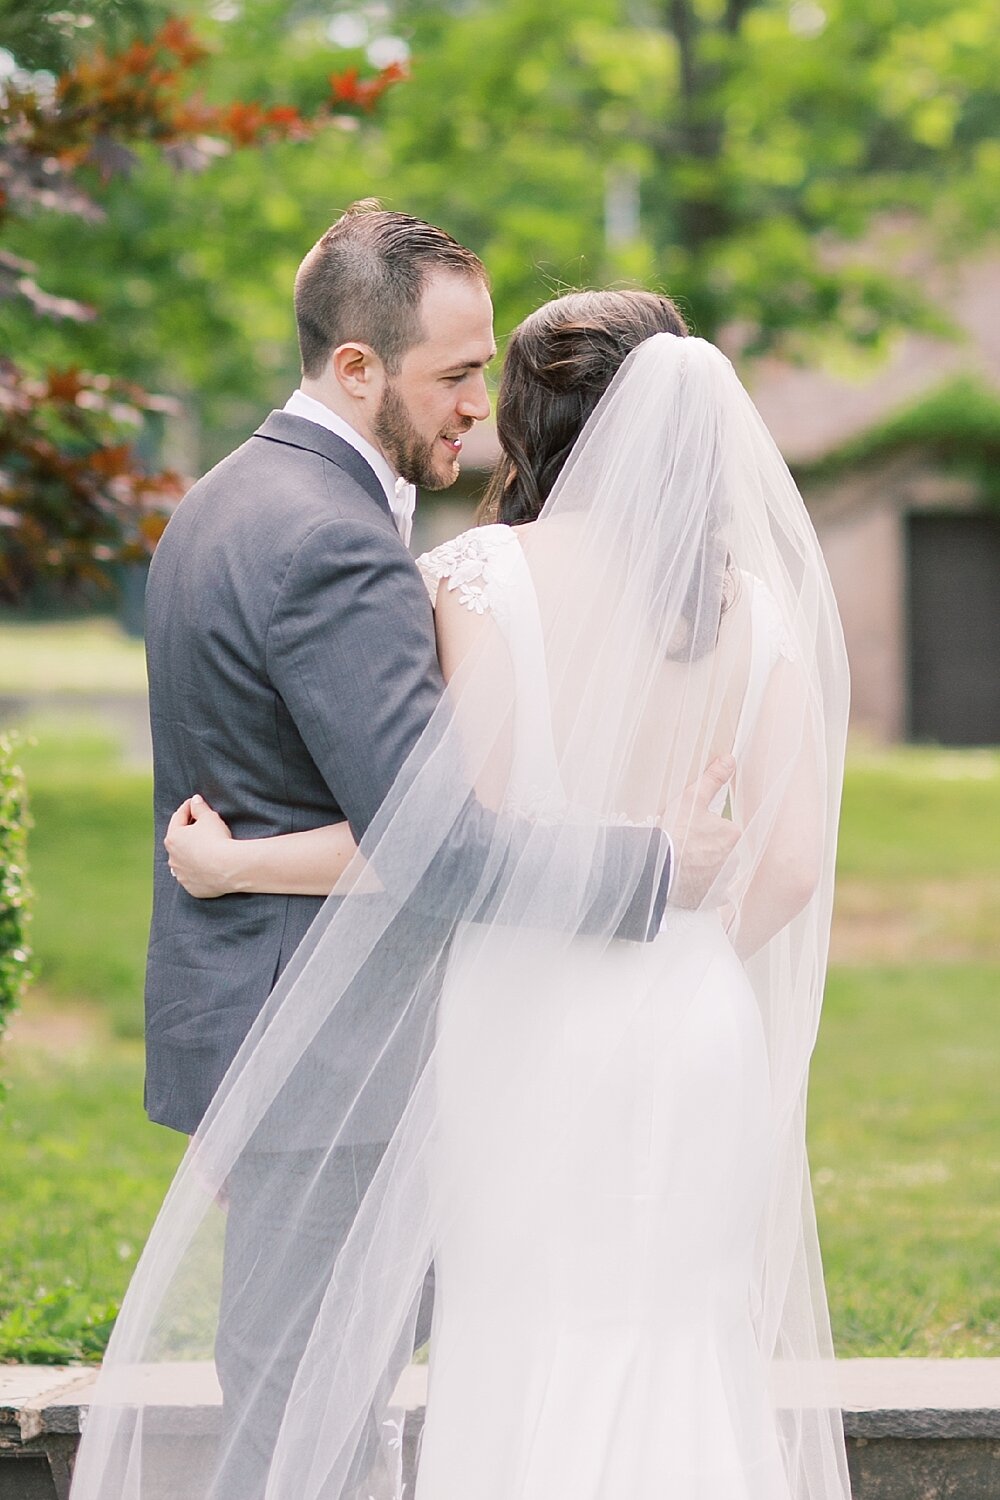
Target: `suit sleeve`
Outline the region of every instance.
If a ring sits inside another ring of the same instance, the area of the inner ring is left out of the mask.
[[[280,588],[268,634],[268,671],[358,842],[365,833],[438,704],[444,689],[436,654],[432,614],[425,588],[407,552],[390,534],[362,523],[334,520],[316,528],[297,549]],[[592,896],[582,931],[614,932],[621,938],[643,941],[656,936],[665,909],[670,876],[670,842],[658,830],[610,827],[605,830],[600,868],[591,875]],[[484,808],[470,792],[463,812],[434,862],[419,897],[429,916],[443,920],[466,909],[468,896],[496,860],[498,815]],[[523,820],[508,819],[499,840],[508,853],[493,886],[502,890],[504,869],[527,854],[552,881],[560,878],[548,861],[547,839]],[[494,906],[487,893],[478,915],[485,920]]]
[[[295,721],[310,754],[348,820],[355,839],[360,840],[432,715],[444,689],[436,655],[432,613],[424,587],[403,545],[377,527],[337,519],[315,528],[297,549],[281,585],[268,632],[267,665],[270,678]]]

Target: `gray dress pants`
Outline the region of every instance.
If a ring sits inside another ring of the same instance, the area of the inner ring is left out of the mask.
[[[245,1153],[231,1177],[220,1311],[216,1343],[216,1366],[223,1393],[223,1418],[218,1467],[211,1500],[257,1500],[261,1496],[286,1403],[337,1257],[385,1149],[384,1143],[339,1147],[327,1156],[317,1150]],[[355,1456],[356,1483],[360,1487],[377,1451],[377,1432],[372,1423]],[[429,1338],[434,1279],[429,1272],[421,1302],[415,1340],[417,1348]],[[286,1231],[292,1216],[300,1227],[293,1239]]]

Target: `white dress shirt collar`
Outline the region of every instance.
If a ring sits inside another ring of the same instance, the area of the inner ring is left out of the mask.
[[[416,488],[395,474],[384,455],[380,452],[346,421],[328,407],[297,388],[285,403],[284,411],[326,428],[353,447],[373,470],[384,490],[399,532],[405,544],[409,544],[416,499]]]

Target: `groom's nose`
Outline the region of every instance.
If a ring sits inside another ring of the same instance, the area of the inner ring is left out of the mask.
[[[464,390],[457,408],[459,415],[478,421],[485,420],[490,414],[491,408],[485,378],[482,372],[477,372],[476,376]]]

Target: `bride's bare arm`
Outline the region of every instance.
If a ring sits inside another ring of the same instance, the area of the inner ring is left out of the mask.
[[[736,951],[747,959],[797,916],[813,895],[820,879],[824,818],[821,748],[813,731],[806,686],[797,664],[782,658],[771,675],[757,723],[736,780],[736,806],[746,848],[746,872],[731,933]]]
[[[452,700],[456,722],[465,731],[463,736],[468,758],[467,772],[480,804],[494,810],[500,808],[509,778],[512,753],[511,714],[498,712],[498,705],[511,705],[513,697],[510,655],[489,611],[479,613],[463,605],[459,591],[449,588],[447,577],[439,583],[435,611],[435,628],[439,663]],[[476,672],[465,673],[462,669],[475,660]]]
[[[234,893],[265,893],[291,895],[324,896],[331,892],[358,849],[346,821],[296,833],[253,839],[235,839],[225,822],[200,795],[186,800],[171,818],[165,840],[171,870],[188,894],[203,899]]]

